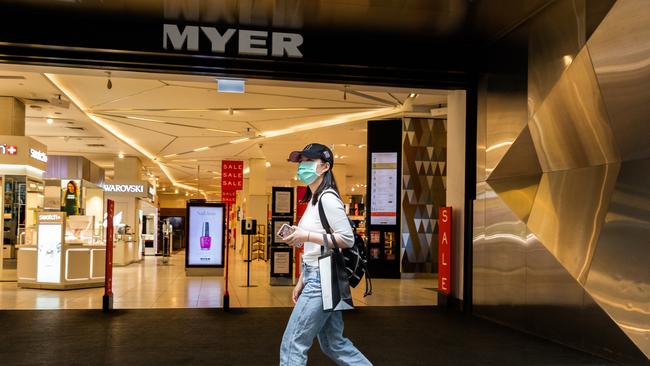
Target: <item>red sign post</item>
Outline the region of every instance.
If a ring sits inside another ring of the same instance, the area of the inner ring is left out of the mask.
[[[243,189],[243,161],[233,161],[223,160],[221,168],[221,201],[226,204],[228,218],[230,215],[230,209],[231,205],[236,203],[236,191]],[[228,242],[226,247],[225,264],[225,288],[223,302],[223,307],[224,311],[229,311],[228,271],[229,272],[228,258],[230,235],[228,236]],[[228,219],[227,224],[227,232],[230,234],[230,223]]]
[[[106,237],[105,275],[105,292],[103,296],[103,311],[107,312],[113,309],[112,275],[113,261],[113,228],[114,206],[114,201],[109,199],[107,202],[107,214]]]
[[[438,236],[438,265],[439,270],[438,277],[438,291],[439,291],[447,295],[451,294],[451,240],[452,218],[452,207],[439,207],[438,226],[439,231]]]

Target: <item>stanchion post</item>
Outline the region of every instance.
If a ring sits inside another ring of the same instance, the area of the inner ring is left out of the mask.
[[[113,260],[113,228],[114,206],[114,201],[109,199],[107,202],[107,215],[106,238],[105,274],[105,279],[104,290],[105,290],[102,301],[103,306],[102,307],[103,312],[110,312],[113,308],[112,276]]]
[[[230,228],[229,224],[230,220],[230,210],[231,208],[229,202],[226,205],[226,224],[227,232],[226,238],[225,259],[224,257],[225,265],[225,290],[223,298],[223,311],[229,311],[229,306],[228,275],[229,265],[228,261],[230,245]]]

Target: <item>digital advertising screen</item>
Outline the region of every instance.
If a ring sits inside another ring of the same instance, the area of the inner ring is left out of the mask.
[[[194,204],[190,203],[188,206],[188,231],[186,261],[186,266],[205,267],[220,267],[224,265],[223,257],[224,253],[224,245],[223,241],[224,235],[224,207],[220,204],[202,203]]]

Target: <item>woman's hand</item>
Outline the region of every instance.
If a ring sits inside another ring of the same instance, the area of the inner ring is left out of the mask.
[[[309,236],[308,232],[296,226],[291,226],[294,230],[292,234],[291,234],[285,238],[286,243],[292,246],[299,248],[303,246],[303,245],[307,240]]]
[[[296,304],[300,295],[301,295],[302,291],[304,287],[304,283],[301,275],[296,285],[293,290],[292,297],[293,303]]]

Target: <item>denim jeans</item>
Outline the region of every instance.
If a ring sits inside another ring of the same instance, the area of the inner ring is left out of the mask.
[[[323,312],[319,271],[317,267],[303,265],[303,274],[304,288],[294,308],[286,328],[282,341],[280,353],[280,366],[307,365],[307,354],[312,345],[314,337],[318,337],[321,350],[338,365],[372,365],[366,357],[353,345],[351,341],[343,336],[344,325],[341,311],[331,312]]]

